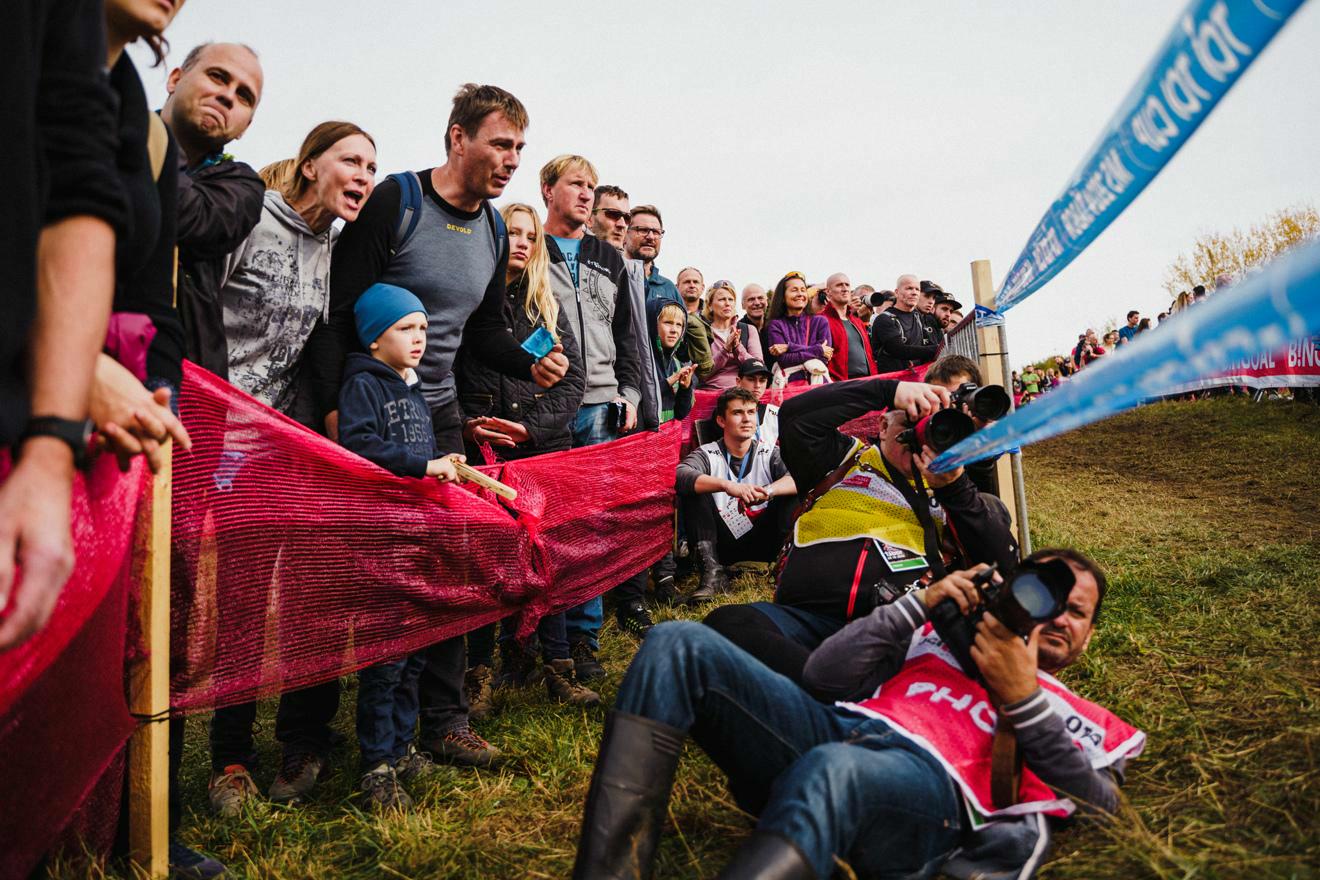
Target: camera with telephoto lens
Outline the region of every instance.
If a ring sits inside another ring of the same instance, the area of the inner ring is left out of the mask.
[[[978,573],[972,578],[981,602],[965,616],[954,599],[943,599],[930,611],[930,619],[939,637],[969,676],[979,679],[980,673],[970,653],[976,634],[976,627],[986,612],[1020,637],[1027,638],[1036,626],[1053,619],[1066,607],[1068,597],[1075,583],[1075,575],[1066,561],[1057,558],[1044,561],[1025,561],[1005,580],[998,584],[992,582],[997,563]]]
[[[931,413],[900,434],[897,439],[917,454],[925,445],[937,452],[942,452],[974,433],[977,427],[972,417],[988,422],[1001,418],[1009,411],[1010,399],[1004,388],[998,385],[979,386],[971,382],[965,382],[952,392],[950,406]]]

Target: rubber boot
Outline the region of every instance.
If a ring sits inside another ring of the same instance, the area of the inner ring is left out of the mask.
[[[700,571],[700,580],[698,588],[688,596],[687,604],[695,604],[715,599],[719,595],[727,592],[728,586],[727,576],[718,559],[716,544],[712,541],[699,540],[695,545],[696,555]]]
[[[814,870],[794,843],[781,835],[770,832],[756,831],[738,850],[734,858],[719,874],[717,880],[818,880]]]
[[[646,880],[652,876],[653,860],[663,823],[685,733],[668,725],[635,715],[611,711],[607,721],[586,802],[582,832],[572,877],[576,880]]]

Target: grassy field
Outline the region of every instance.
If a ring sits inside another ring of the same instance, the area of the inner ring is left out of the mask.
[[[1041,875],[1052,878],[1305,878],[1320,875],[1320,665],[1317,575],[1320,567],[1320,410],[1300,405],[1217,400],[1152,406],[1029,449],[1025,461],[1035,545],[1074,545],[1096,558],[1111,576],[1103,623],[1083,661],[1063,676],[1071,686],[1105,704],[1149,733],[1147,752],[1130,766],[1125,816],[1111,827],[1076,826],[1057,836],[1052,860]],[[420,806],[409,815],[367,816],[351,805],[357,756],[348,748],[314,804],[296,809],[263,808],[236,822],[214,821],[206,811],[205,725],[192,722],[183,780],[189,810],[182,838],[226,861],[234,878],[560,878],[570,871],[583,802],[606,709],[579,712],[550,706],[540,690],[500,694],[500,712],[481,732],[519,760],[498,774],[446,769],[432,784],[411,789]],[[712,878],[751,826],[724,790],[721,775],[692,747],[681,766],[658,864],[657,877]],[[633,642],[607,625],[601,654],[611,676],[602,691],[609,702],[633,651]],[[278,761],[272,742],[273,704],[262,712],[263,788]],[[765,579],[749,573],[738,578],[737,602],[766,597]],[[351,742],[352,686],[348,684],[339,723]]]

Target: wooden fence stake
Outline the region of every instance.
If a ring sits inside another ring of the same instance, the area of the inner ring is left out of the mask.
[[[129,788],[128,797],[130,858],[151,878],[168,876],[169,725],[170,567],[172,465],[172,448],[167,447],[165,465],[152,481],[152,489],[138,514],[133,552],[133,573],[139,588],[139,623],[148,655],[129,670],[129,712],[150,720],[142,722],[130,739],[128,762]]]
[[[1031,552],[1031,545],[1024,487],[1022,479],[1020,454],[1000,456],[996,464],[997,495],[1007,506],[1024,555]],[[978,327],[979,364],[985,383],[1002,385],[1013,396],[1005,330],[1002,325],[997,327]],[[973,292],[976,304],[995,310],[996,302],[989,260],[978,260],[971,263]]]

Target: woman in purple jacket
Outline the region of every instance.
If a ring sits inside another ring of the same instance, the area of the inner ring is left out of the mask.
[[[833,351],[828,323],[822,315],[807,315],[808,286],[803,275],[795,271],[785,275],[777,284],[767,313],[768,319],[766,337],[768,345],[767,353],[773,365],[777,365],[792,383],[809,381],[811,375],[801,366],[808,360],[817,359],[824,363],[832,357]]]

